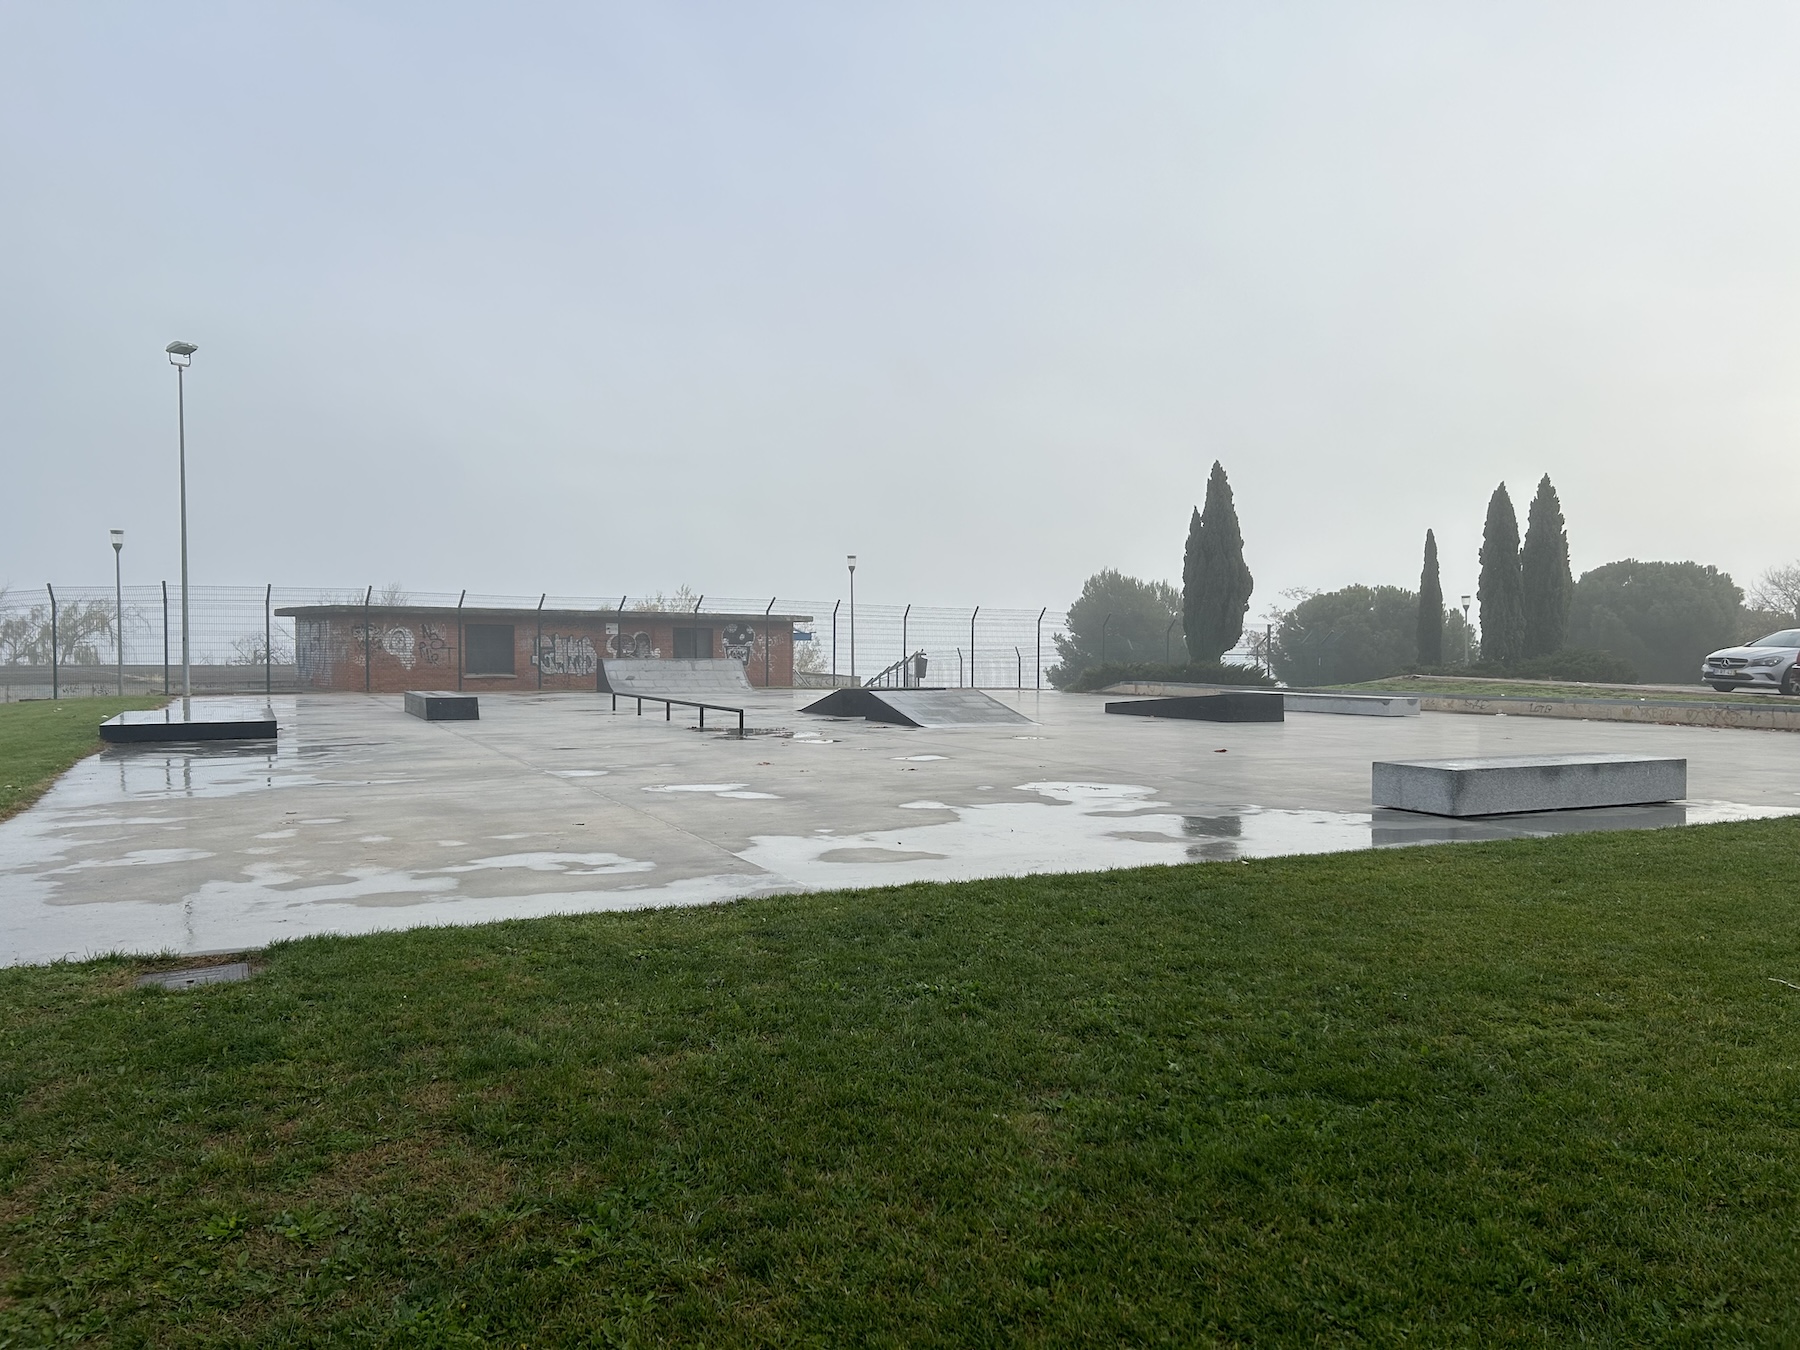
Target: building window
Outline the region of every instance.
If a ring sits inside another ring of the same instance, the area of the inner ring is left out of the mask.
[[[713,639],[713,630],[709,628],[678,628],[674,628],[674,659],[710,659],[714,656]]]
[[[514,626],[507,624],[471,624],[466,625],[465,673],[472,676],[491,675],[515,675],[515,649]]]

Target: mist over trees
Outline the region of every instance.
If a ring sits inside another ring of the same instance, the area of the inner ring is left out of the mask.
[[[1484,662],[1506,664],[1520,657],[1524,640],[1525,618],[1519,562],[1519,538],[1516,515],[1505,483],[1501,483],[1490,498],[1479,557],[1480,569],[1477,589],[1481,632],[1481,651]]]
[[[1575,645],[1607,651],[1630,663],[1645,681],[1695,684],[1704,655],[1739,641],[1743,594],[1728,574],[1694,562],[1646,562],[1628,558],[1585,572],[1574,585],[1570,619],[1570,636]]]
[[[1304,687],[1360,682],[1402,673],[1415,664],[1420,622],[1420,597],[1414,592],[1400,587],[1352,585],[1335,591],[1307,596],[1279,616],[1271,658],[1275,675],[1289,685]],[[1468,627],[1460,613],[1440,608],[1440,635],[1452,649],[1468,649]]]
[[[1054,637],[1060,665],[1047,673],[1055,685],[1064,686],[1084,668],[1106,664],[1162,663],[1167,659],[1180,660],[1184,651],[1180,597],[1168,582],[1140,580],[1109,568],[1089,577],[1067,615],[1068,632]]]
[[[1182,602],[1189,658],[1196,663],[1214,663],[1240,642],[1254,582],[1243,556],[1243,542],[1230,485],[1220,462],[1214,461],[1207,485],[1204,507],[1192,515],[1184,562]]]
[[[1564,517],[1554,488],[1547,473],[1541,480],[1528,510],[1528,525],[1519,559],[1524,620],[1521,656],[1527,659],[1555,654],[1567,645],[1573,587]]]
[[[1441,666],[1443,662],[1444,609],[1440,579],[1438,553],[1434,533],[1429,528],[1426,535],[1420,589],[1417,602],[1416,651],[1418,664],[1428,667]]]

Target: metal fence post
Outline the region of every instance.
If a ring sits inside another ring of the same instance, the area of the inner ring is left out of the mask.
[[[372,633],[370,614],[370,601],[372,597],[372,584],[366,589],[364,605],[365,614],[364,623],[365,671],[365,694],[371,692]]]
[[[832,613],[832,680],[835,688],[837,677],[838,625],[838,611],[842,600],[838,600],[834,605]]]
[[[902,627],[902,649],[901,658],[903,662],[907,661],[911,655],[908,640],[908,622],[911,605],[909,601],[903,612]],[[903,667],[902,676],[902,687],[907,687],[906,670]]]
[[[977,605],[971,615],[971,642],[969,662],[969,688],[979,688],[976,670],[976,618],[979,613],[980,606]]]
[[[1015,692],[1022,692],[1022,655],[1019,648],[1015,646],[1016,669],[1015,682]]]
[[[461,613],[466,596],[466,588],[462,588],[457,605],[458,618],[457,667],[457,688],[460,692],[463,688],[465,664],[464,652],[465,634],[464,620]]]
[[[542,615],[543,606],[547,597],[547,592],[540,595],[540,601],[537,607],[536,634],[533,660],[537,670],[536,683],[539,692],[543,687]]]
[[[1165,631],[1165,665],[1169,664],[1171,659],[1171,644],[1172,630],[1179,616],[1172,616]]]
[[[161,582],[162,596],[164,689],[165,697],[171,693],[170,655],[169,610],[168,589],[166,580]]]
[[[49,594],[51,613],[51,640],[52,692],[53,701],[59,699],[59,657],[58,606],[53,587],[47,583],[46,588]]]
[[[267,583],[265,594],[265,696],[272,696],[272,583]]]
[[[1106,615],[1103,625],[1101,638],[1100,663],[1104,667],[1106,659],[1106,646],[1107,632],[1112,615],[1110,612]]]
[[[1042,623],[1048,606],[1041,608],[1036,625],[1035,651],[1034,656],[1036,688],[1041,692],[1042,680],[1041,647],[1041,633]]]

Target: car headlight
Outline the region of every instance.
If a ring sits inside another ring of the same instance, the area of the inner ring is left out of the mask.
[[[1780,664],[1783,658],[1777,656],[1756,657],[1749,661],[1748,665],[1754,667],[1768,667]]]

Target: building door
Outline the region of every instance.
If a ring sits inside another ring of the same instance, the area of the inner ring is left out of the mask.
[[[674,629],[674,659],[710,659],[714,656],[713,639],[713,630],[709,628],[678,628]]]

